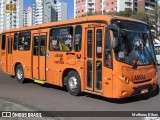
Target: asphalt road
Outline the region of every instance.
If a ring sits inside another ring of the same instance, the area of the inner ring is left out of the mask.
[[[160,110],[160,95],[157,95],[147,99],[136,99],[138,98],[126,99],[124,100],[119,102],[109,99],[105,99],[94,95],[86,94],[76,97],[78,96],[71,96],[66,90],[59,87],[54,86],[50,85],[43,85],[43,86],[32,82],[28,82],[24,84],[20,84],[12,77],[0,71],[0,99],[6,100],[9,101],[20,104],[29,108],[41,111],[145,111],[156,111]],[[69,120],[72,118],[66,118],[65,119]],[[160,80],[159,83],[160,85]]]

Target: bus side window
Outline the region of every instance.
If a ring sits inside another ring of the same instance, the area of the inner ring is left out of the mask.
[[[18,33],[15,33],[14,36],[14,42],[13,49],[16,50],[17,50],[18,46],[18,40],[19,36]]]
[[[19,35],[18,48],[18,49],[22,51],[26,51],[30,50],[30,46],[31,34],[30,32],[21,32]]]
[[[60,49],[58,41],[57,36],[58,29],[53,29],[51,30],[50,39],[49,50],[52,51],[59,51]]]
[[[46,42],[46,36],[42,35],[41,37],[40,50],[40,54],[41,56],[45,56],[45,50],[46,52],[45,48],[46,44],[45,46]]]
[[[1,49],[4,50],[5,50],[6,42],[6,35],[2,35],[2,44]]]
[[[59,28],[53,29],[51,30],[50,43],[50,50],[53,51],[70,51],[72,50],[73,34],[73,27],[65,27],[63,28]]]
[[[75,31],[74,42],[74,49],[77,53],[78,52],[82,49],[81,48],[82,34],[82,27],[79,25],[75,27]]]
[[[110,30],[106,30],[106,38],[105,43],[105,47],[104,51],[105,49],[104,54],[105,54],[104,59],[104,63],[106,67],[112,68],[112,50],[110,44],[111,41],[110,32],[111,34]]]

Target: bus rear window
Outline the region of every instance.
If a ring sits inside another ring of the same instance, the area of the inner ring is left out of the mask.
[[[6,40],[6,35],[2,35],[2,44],[1,49],[4,50],[5,50]]]

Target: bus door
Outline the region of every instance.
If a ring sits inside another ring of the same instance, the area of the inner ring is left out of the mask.
[[[6,35],[2,35],[1,46],[1,64],[0,69],[2,69],[5,73],[7,70],[6,71],[7,67],[7,62],[6,64],[7,60],[7,55],[8,55],[7,51],[6,42],[7,44]]]
[[[7,71],[8,73],[12,73],[12,48],[13,36],[7,36],[7,65],[6,63],[7,67]]]
[[[32,66],[33,70],[33,78],[35,79],[42,80],[46,80],[46,56],[45,58],[46,50],[46,42],[47,34],[45,33],[42,33],[38,34],[34,34],[33,37],[33,68]]]
[[[85,65],[87,71],[85,77],[85,89],[91,91],[101,93],[102,91],[102,67],[103,63],[102,56],[102,42],[103,36],[102,31],[103,33],[103,28],[101,27],[97,27],[99,28],[92,28],[86,29],[86,52],[85,56],[86,60]]]

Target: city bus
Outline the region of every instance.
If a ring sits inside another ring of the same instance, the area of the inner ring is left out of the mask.
[[[108,98],[124,98],[143,94],[143,95],[151,93],[158,88],[158,73],[153,41],[151,35],[149,27],[146,23],[129,18],[114,16],[101,15],[99,16],[91,16],[78,18],[74,19],[48,23],[32,26],[3,31],[2,35],[1,56],[1,69],[5,72],[15,77],[15,78],[19,83],[23,83],[28,78],[39,84],[50,84],[61,87],[65,86],[70,94],[76,96],[83,92],[84,92],[101,96]]]

